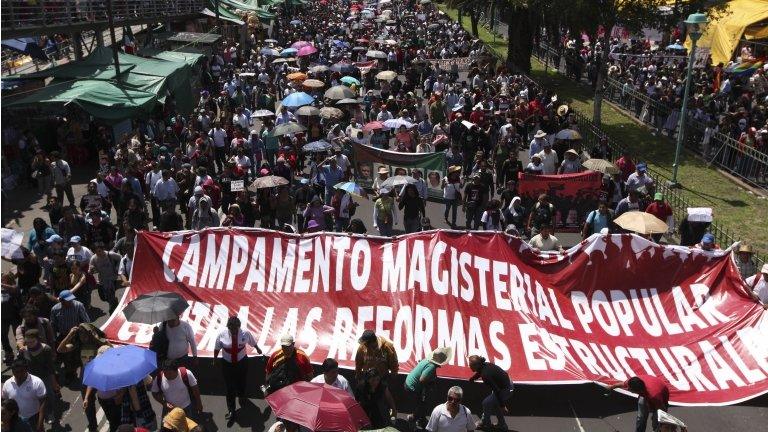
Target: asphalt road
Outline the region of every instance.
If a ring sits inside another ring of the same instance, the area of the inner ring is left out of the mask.
[[[507,420],[511,429],[517,431],[554,432],[570,431],[583,432],[633,431],[636,403],[631,397],[616,393],[607,394],[600,386],[592,384],[580,385],[517,385],[514,394],[514,410]],[[193,370],[198,377],[203,395],[204,412],[209,413],[205,426],[208,431],[227,430],[246,430],[261,431],[268,428],[274,419],[259,390],[264,375],[263,362],[258,359],[250,359],[249,392],[252,404],[240,410],[236,422],[230,426],[224,418],[226,410],[223,385],[219,370],[213,367],[209,360],[203,360]],[[763,430],[768,421],[768,394],[736,406],[718,407],[673,407],[670,412],[688,423],[690,432],[754,431]],[[2,222],[5,227],[28,231],[35,217],[49,218],[41,207],[44,203],[31,188],[22,187],[2,197]],[[53,429],[79,432],[88,430],[82,407],[82,400],[76,387],[63,388],[64,414],[61,426]],[[474,413],[480,412],[480,401],[489,392],[483,384],[443,380],[431,395],[432,405],[441,403],[449,386],[459,384],[465,389],[465,402]],[[443,221],[443,205],[431,201],[427,206],[427,214],[436,228],[449,228]],[[357,215],[371,228],[372,207],[370,201],[359,199],[360,205]],[[90,169],[75,171],[75,195],[83,194]],[[557,233],[564,245],[571,246],[580,240],[576,234]],[[396,382],[391,383],[397,401],[403,403],[401,375]],[[100,431],[108,431],[103,412],[99,411]],[[105,312],[108,308],[94,295],[94,306]],[[401,419],[410,411],[406,405],[399,406]],[[103,312],[96,322],[101,325],[107,318]],[[2,271],[10,270],[8,264],[3,262]],[[4,371],[3,380],[9,376],[9,371]],[[463,215],[459,214],[459,222],[463,222]]]

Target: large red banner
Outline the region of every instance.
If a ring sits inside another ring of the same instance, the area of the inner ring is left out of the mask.
[[[569,231],[580,231],[589,212],[596,209],[602,195],[602,174],[594,171],[588,171],[579,173],[555,175],[539,175],[523,173],[519,174],[518,192],[522,199],[525,208],[531,208],[541,194],[547,194],[555,209],[553,224],[556,230]]]
[[[290,332],[315,363],[334,356],[343,367],[353,367],[358,338],[367,327],[394,341],[404,373],[436,347],[449,345],[454,348],[454,357],[440,371],[441,376],[463,378],[470,375],[465,356],[478,353],[507,370],[514,381],[526,383],[612,383],[639,374],[653,374],[669,381],[673,403],[695,405],[736,403],[768,392],[768,313],[751,299],[727,251],[715,253],[678,247],[664,247],[632,235],[594,235],[562,254],[535,254],[522,240],[496,233],[437,231],[412,234],[391,239],[326,233],[301,236],[264,230],[219,228],[197,232],[164,233],[142,232],[138,235],[131,284],[120,306],[142,294],[158,290],[178,292],[191,302],[182,318],[193,326],[201,355],[211,355],[216,337],[230,314],[237,314],[267,353],[278,348],[280,335]],[[119,309],[104,326],[109,339],[119,343],[148,344],[153,326],[127,322]]]

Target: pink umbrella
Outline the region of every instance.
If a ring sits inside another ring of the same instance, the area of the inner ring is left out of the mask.
[[[307,56],[311,55],[319,51],[312,45],[308,45],[298,49],[297,55],[298,57]]]
[[[295,42],[290,46],[293,48],[297,49],[297,50],[306,46],[311,46],[311,43],[307,41],[301,40],[296,42]]]
[[[281,389],[265,398],[272,409],[275,416],[304,426],[313,431],[327,431],[356,432],[362,427],[371,423],[362,408],[348,392],[325,384],[304,382],[298,382]]]

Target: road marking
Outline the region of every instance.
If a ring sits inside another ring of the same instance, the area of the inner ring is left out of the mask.
[[[580,420],[575,410],[571,401],[569,399],[569,404],[570,406],[576,422],[579,432],[585,432],[585,429],[584,429]]]

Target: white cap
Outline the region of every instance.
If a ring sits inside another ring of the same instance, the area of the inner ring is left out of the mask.
[[[286,334],[282,336],[280,340],[281,346],[289,346],[294,344],[294,337],[291,335]]]

